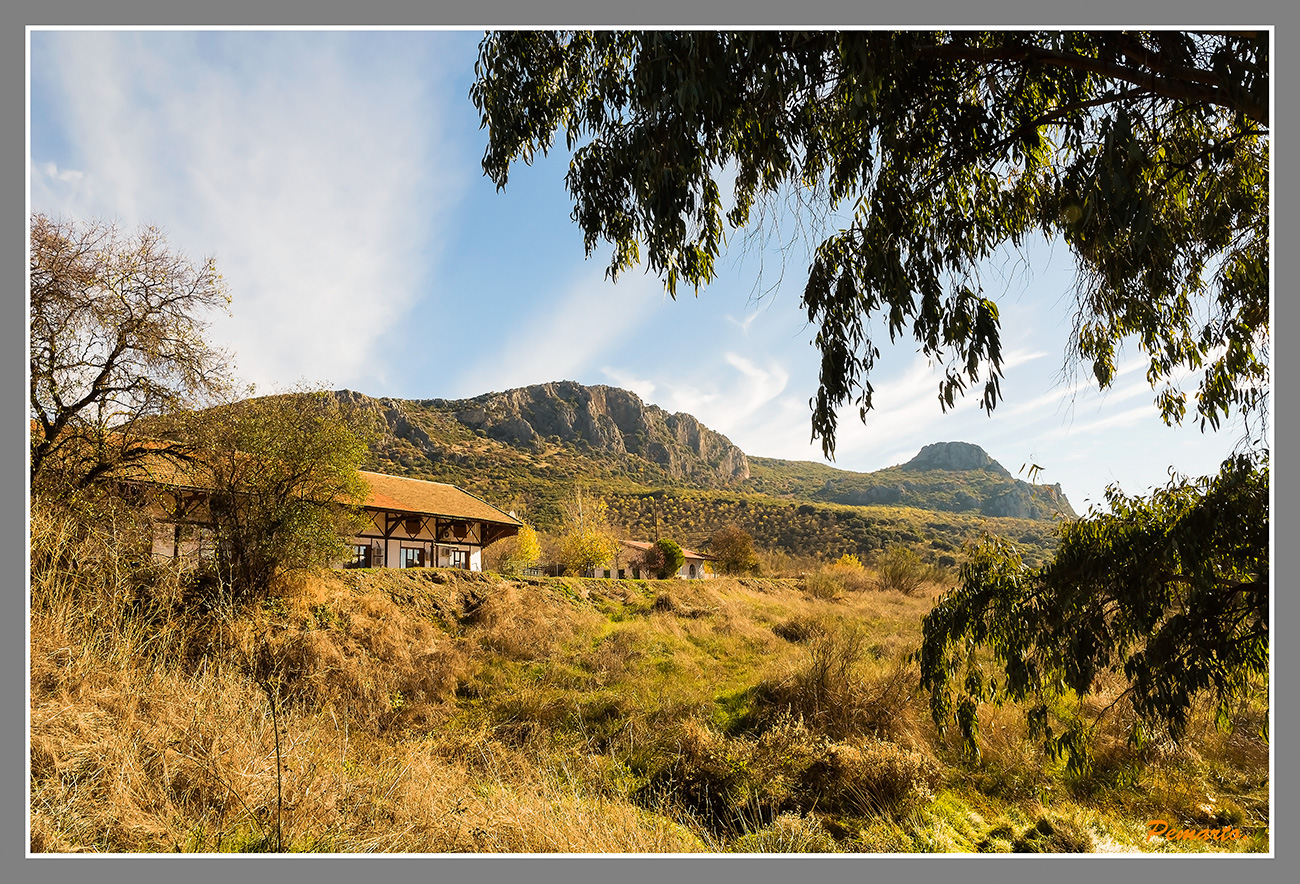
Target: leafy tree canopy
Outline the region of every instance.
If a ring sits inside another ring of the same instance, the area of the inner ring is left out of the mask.
[[[564,503],[563,508],[566,526],[558,547],[560,560],[567,572],[581,577],[597,568],[609,565],[619,553],[619,543],[610,530],[608,524],[608,508],[604,501],[587,497],[581,488],[576,488],[572,497]]]
[[[1206,690],[1216,698],[1220,726],[1230,726],[1232,707],[1251,681],[1267,676],[1269,645],[1269,475],[1267,455],[1231,458],[1216,478],[1194,481],[1179,479],[1146,498],[1128,498],[1113,487],[1107,491],[1110,511],[1061,525],[1059,550],[1053,562],[1041,568],[1024,567],[1012,546],[999,538],[986,541],[962,568],[962,585],[943,596],[925,620],[919,657],[923,687],[930,689],[932,717],[941,728],[955,718],[967,749],[978,753],[978,702],[1029,701],[1029,727],[1076,768],[1087,766],[1089,717],[1057,714],[1070,697],[1084,697],[1117,673],[1126,686],[1106,708],[1130,710],[1131,737],[1138,743],[1153,729],[1164,728],[1177,738],[1184,730],[1194,694]],[[980,646],[991,648],[1005,677],[1001,681],[987,676],[972,654]]]
[[[716,530],[710,537],[709,546],[710,553],[715,557],[717,566],[721,573],[730,575],[758,571],[759,564],[753,545],[752,537],[738,525],[730,523]]]
[[[657,575],[660,579],[667,579],[672,577],[681,569],[685,562],[685,555],[680,545],[671,539],[661,538],[655,542],[654,546],[662,556],[662,563],[659,567]]]
[[[173,432],[191,451],[189,467],[194,483],[208,491],[208,504],[216,542],[218,576],[237,596],[264,592],[277,572],[289,568],[321,567],[336,564],[351,552],[343,540],[362,526],[360,508],[368,489],[358,471],[368,454],[373,430],[369,416],[327,392],[310,391],[240,401],[172,419]]]
[[[499,541],[504,547],[499,566],[503,574],[516,575],[525,569],[535,566],[542,558],[541,542],[535,529],[527,524],[523,524],[515,536]]]
[[[612,243],[611,278],[642,263],[663,276],[669,292],[710,282],[729,230],[752,224],[783,193],[837,221],[814,252],[802,299],[821,354],[820,384],[812,401],[814,437],[833,455],[838,408],[853,403],[864,419],[873,404],[872,370],[880,353],[872,319],[883,318],[891,341],[912,334],[926,355],[948,364],[938,395],[945,408],[971,385],[982,386],[982,406],[991,410],[999,400],[1002,357],[998,308],[978,284],[978,264],[1008,243],[1020,248],[1037,234],[1064,241],[1079,264],[1072,351],[1104,388],[1112,382],[1119,341],[1133,336],[1149,358],[1148,377],[1166,422],[1184,420],[1188,398],[1175,379],[1184,369],[1203,369],[1193,411],[1203,426],[1260,406],[1267,385],[1269,33],[1108,32],[513,32],[490,32],[482,42],[471,97],[489,134],[483,169],[502,188],[513,164],[549,151],[561,130],[573,155],[566,181],[590,255],[601,240]]]

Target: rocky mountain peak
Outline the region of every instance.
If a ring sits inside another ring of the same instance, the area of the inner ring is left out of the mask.
[[[1011,474],[978,445],[957,441],[934,443],[924,446],[917,455],[900,468],[904,470],[915,471],[942,470],[951,471],[982,470],[1011,479]]]
[[[471,482],[484,471],[503,469],[513,476],[530,475],[551,483],[555,452],[566,451],[559,463],[580,463],[587,457],[594,472],[628,475],[645,482],[695,488],[753,490],[784,495],[803,493],[810,499],[855,506],[893,505],[1025,519],[1075,516],[1059,485],[1035,485],[1015,478],[979,445],[956,441],[929,444],[904,465],[861,474],[817,466],[814,480],[803,475],[809,465],[757,458],[763,464],[756,485],[751,485],[750,459],[740,448],[687,413],[671,413],[622,388],[557,381],[455,400],[435,399],[419,400],[375,399],[347,390],[334,394],[353,405],[368,409],[387,427],[386,438],[378,444],[378,462],[398,471],[414,470],[432,478],[448,473],[455,481]],[[465,447],[463,439],[489,438],[515,451],[508,456]],[[559,466],[560,474],[573,476],[572,467]]]
[[[644,403],[636,394],[620,388],[601,385],[587,386],[570,381],[560,381],[496,392],[453,403],[455,419],[464,426],[511,445],[537,449],[547,441],[588,446],[612,454],[637,456],[660,466],[672,477],[713,485],[726,485],[749,478],[747,455],[723,435],[709,429],[688,413],[670,413],[657,406]]]

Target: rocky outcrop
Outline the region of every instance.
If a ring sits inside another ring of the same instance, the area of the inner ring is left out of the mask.
[[[369,413],[370,417],[380,426],[384,427],[389,439],[403,439],[419,447],[435,447],[435,443],[426,431],[411,420],[405,409],[401,400],[386,399],[376,399],[351,390],[340,390],[333,393],[334,397],[348,407]]]
[[[1031,519],[1050,519],[1059,514],[1072,519],[1076,515],[1059,486],[1035,485],[1015,478],[978,445],[964,442],[941,442],[927,445],[906,464],[869,474],[838,480],[827,480],[817,495],[819,499],[853,505],[899,505],[939,511],[978,512],[991,516]]]
[[[1029,519],[1049,519],[1058,514],[1073,518],[1075,514],[1059,485],[1036,485],[1018,481],[996,496],[984,501],[979,510],[985,515]]]
[[[916,456],[900,468],[904,470],[917,471],[941,470],[954,471],[982,470],[1007,478],[1012,478],[1011,474],[979,446],[971,443],[957,441],[934,443],[924,446]]]
[[[354,406],[370,410],[386,430],[387,440],[380,447],[418,452],[410,457],[427,459],[430,465],[462,462],[472,457],[452,440],[468,431],[523,451],[543,452],[548,446],[561,445],[598,456],[603,464],[626,462],[635,475],[638,460],[657,469],[638,471],[642,475],[655,475],[699,488],[721,488],[735,485],[750,477],[747,455],[726,438],[687,413],[672,414],[621,388],[562,381],[490,393],[464,400],[418,400],[373,399],[347,390],[334,394]],[[1058,514],[1071,518],[1076,515],[1058,485],[1034,485],[1015,478],[978,445],[962,442],[941,442],[927,445],[906,464],[869,474],[834,472],[820,485],[805,492],[813,499],[851,505],[889,505],[1027,519],[1050,519]]]
[[[586,386],[568,380],[487,394],[455,403],[435,400],[434,405],[451,408],[456,419],[466,427],[513,446],[539,449],[547,442],[584,446],[618,455],[633,455],[659,465],[672,477],[712,485],[726,485],[749,477],[747,456],[726,437],[707,428],[689,413],[670,414],[660,407],[644,403],[635,393],[604,385]]]

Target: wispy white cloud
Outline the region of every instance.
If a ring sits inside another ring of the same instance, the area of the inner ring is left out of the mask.
[[[741,330],[742,334],[747,337],[751,326],[758,317],[761,311],[756,309],[742,319],[738,319],[730,315],[725,316],[726,321],[735,325]]]
[[[33,166],[33,177],[41,182],[41,186],[48,188],[60,184],[75,184],[81,181],[85,176],[82,171],[73,169],[60,169],[56,163],[46,162]]]
[[[62,129],[81,165],[80,177],[61,173],[55,162],[34,155],[33,208],[80,217],[116,218],[126,225],[154,224],[166,230],[173,246],[196,257],[214,254],[234,296],[233,317],[216,322],[212,336],[236,351],[241,376],[264,385],[286,384],[300,378],[359,386],[382,381],[389,368],[380,353],[385,333],[403,321],[418,297],[442,210],[456,199],[459,180],[471,173],[440,152],[438,102],[424,90],[437,61],[407,42],[392,42],[366,59],[353,52],[356,34],[51,32],[40,35],[54,70],[42,72],[59,88]]]
[[[1003,358],[1004,370],[1008,372],[1034,361],[1041,359],[1050,355],[1047,351],[1039,350],[1009,349]]]
[[[1114,414],[1110,414],[1085,423],[1076,423],[1068,427],[1058,427],[1041,435],[1040,439],[1045,442],[1070,436],[1077,442],[1081,441],[1091,434],[1095,434],[1102,430],[1131,426],[1146,421],[1152,420],[1154,416],[1152,406],[1143,405]]]
[[[725,435],[748,452],[768,456],[804,456],[807,434],[803,413],[793,424],[795,439],[790,438],[791,410],[798,412],[803,406],[784,394],[789,384],[790,372],[780,359],[756,353],[744,354],[729,349],[719,353],[705,342],[695,346],[686,363],[664,360],[654,381],[647,381],[624,369],[605,368],[603,373],[614,383],[638,393],[642,398],[671,412],[683,412],[695,416],[712,429]]]
[[[779,361],[769,361],[767,367],[761,367],[754,362],[734,352],[727,352],[724,357],[726,363],[739,371],[747,383],[739,405],[742,410],[751,412],[772,400],[785,390],[789,380],[789,373]]]
[[[789,373],[779,361],[770,358],[762,365],[733,351],[722,354],[722,363],[733,370],[728,372],[721,367],[711,376],[711,383],[704,387],[684,385],[673,388],[672,398],[681,410],[689,411],[692,407],[706,412],[724,433],[733,431],[766,411],[766,406],[784,391],[789,379]]]
[[[600,369],[612,385],[635,393],[644,401],[654,403],[654,397],[657,386],[655,382],[649,379],[632,375],[606,365]]]
[[[626,276],[615,286],[606,281],[594,265],[586,265],[579,279],[559,295],[535,298],[530,314],[516,314],[506,333],[488,350],[464,367],[455,386],[466,393],[503,389],[560,380],[595,382],[598,373],[607,377],[624,369],[610,368],[603,356],[619,350],[651,346],[654,338],[646,333],[647,317],[664,301],[662,286],[654,278]]]

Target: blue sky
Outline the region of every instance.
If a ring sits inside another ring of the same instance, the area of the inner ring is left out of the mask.
[[[196,258],[214,255],[233,295],[232,316],[214,318],[210,337],[234,352],[239,375],[263,393],[303,382],[400,398],[453,398],[560,379],[621,386],[670,411],[690,412],[753,455],[820,461],[820,445],[811,443],[808,400],[816,391],[818,361],[799,298],[808,263],[808,246],[796,237],[785,251],[745,248],[736,233],[717,281],[699,294],[668,299],[658,278],[636,272],[607,283],[604,251],[587,260],[563,185],[568,157],[560,153],[512,173],[508,189],[498,193],[479,165],[486,139],[469,98],[479,31],[129,31],[33,31],[30,38],[30,209],[47,214],[157,225],[174,247]],[[1161,423],[1135,346],[1122,351],[1120,376],[1105,395],[1062,369],[1074,270],[1064,246],[1043,243],[981,269],[981,280],[1001,308],[1006,375],[1003,401],[990,418],[970,399],[945,415],[936,400],[941,368],[927,364],[910,339],[885,348],[873,379],[878,407],[863,427],[852,408],[841,417],[836,466],[864,472],[904,462],[930,441],[962,440],[979,444],[1015,474],[1026,462],[1042,465],[1039,481],[1059,482],[1080,513],[1114,481],[1130,494],[1167,482],[1170,467],[1192,475],[1211,474],[1239,438],[1235,427],[1213,435]]]

